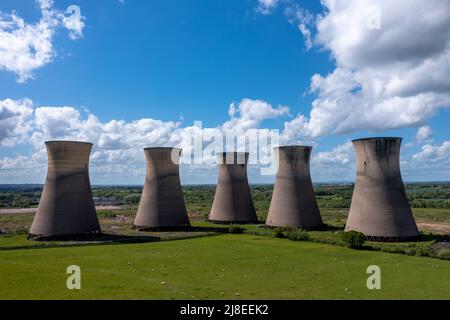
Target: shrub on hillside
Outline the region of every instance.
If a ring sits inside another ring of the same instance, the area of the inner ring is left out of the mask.
[[[117,216],[116,212],[115,212],[111,210],[99,210],[97,214],[98,214],[99,217],[104,218],[115,218]]]
[[[283,231],[283,229],[279,227],[280,228],[276,228],[273,233],[273,237],[278,238],[286,238],[286,236]]]
[[[231,226],[228,228],[228,232],[232,234],[242,234],[244,231],[244,229],[238,226]]]
[[[310,239],[310,235],[305,231],[299,230],[295,230],[297,231],[290,231],[287,233],[287,237],[289,240],[296,241],[309,241]]]
[[[429,247],[419,247],[416,252],[416,256],[429,257],[433,257],[434,255],[433,249]]]
[[[383,247],[381,251],[383,252],[392,253],[402,254],[406,254],[406,250],[403,247],[394,245],[390,246],[391,245],[384,247]]]
[[[23,226],[20,227],[15,230],[14,229],[14,234],[17,235],[27,235],[28,233],[28,228],[27,228]]]
[[[448,249],[442,249],[438,251],[436,257],[437,255],[437,258],[445,260],[450,260],[450,250]]]
[[[414,248],[408,248],[404,250],[405,254],[411,256],[415,256],[417,253],[416,249]]]
[[[350,231],[348,232],[344,232],[342,235],[342,239],[345,244],[350,248],[362,248],[365,242],[365,235],[362,233],[355,231]]]
[[[123,199],[123,202],[128,205],[135,205],[139,204],[141,198],[141,194],[128,194],[130,195],[126,195]]]

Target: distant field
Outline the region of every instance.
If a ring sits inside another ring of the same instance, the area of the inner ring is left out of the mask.
[[[450,299],[448,280],[450,276],[450,261],[366,251],[356,251],[345,248],[314,243],[292,242],[287,240],[247,235],[223,235],[214,237],[143,244],[94,246],[87,247],[0,251],[0,299],[183,299],[404,299]],[[66,267],[73,264],[80,265],[82,272],[82,290],[75,292],[66,289]],[[373,264],[380,265],[382,273],[382,290],[369,291],[366,287],[366,268]]]
[[[352,185],[316,185],[316,193],[322,216],[328,228],[322,231],[309,231],[310,242],[296,242],[272,237],[274,232],[257,225],[239,226],[244,234],[231,235],[229,226],[213,225],[205,221],[211,208],[215,190],[213,186],[185,187],[184,192],[189,213],[194,229],[176,232],[136,232],[132,227],[140,195],[140,187],[105,187],[94,189],[94,195],[101,199],[117,202],[123,207],[111,211],[100,208],[97,212],[104,235],[93,242],[31,242],[25,238],[35,214],[27,212],[0,213],[0,298],[19,299],[123,298],[156,299],[353,299],[450,299],[450,260],[440,260],[450,258],[450,210],[448,206],[449,184],[408,186],[408,195],[412,204],[419,205],[413,211],[422,233],[420,241],[404,243],[385,243],[367,242],[363,250],[346,249],[342,237],[353,189]],[[259,219],[265,221],[272,194],[272,186],[252,186],[252,194]],[[0,190],[0,199],[24,204],[36,202],[40,192],[38,187],[27,191]],[[81,265],[83,275],[83,290],[74,293],[65,289],[66,267],[73,264]],[[382,266],[382,291],[370,291],[365,287],[366,267],[372,264]]]
[[[412,207],[421,208],[443,208],[450,209],[450,183],[417,183],[413,184],[406,184],[406,191]],[[0,208],[28,208],[37,206],[42,190],[42,186],[36,185],[0,185]],[[126,205],[133,206],[138,204],[141,197],[142,187],[138,186],[93,186],[93,195],[95,200],[98,205]],[[349,208],[351,201],[353,190],[353,184],[317,184],[314,187],[319,204],[323,208]],[[211,205],[215,190],[215,185],[206,185],[204,186],[184,186],[183,189],[187,204],[193,209],[204,209]],[[252,185],[251,188],[255,203],[259,208],[262,215],[267,208],[270,202],[273,188],[273,185]]]

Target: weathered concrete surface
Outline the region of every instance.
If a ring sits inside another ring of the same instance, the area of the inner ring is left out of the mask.
[[[78,235],[89,233],[100,233],[101,231],[96,212],[92,195],[89,177],[89,160],[92,144],[82,142],[60,141],[46,142],[48,158],[48,170],[45,184],[38,208],[32,225],[30,229],[30,236],[49,237],[55,236]]]
[[[233,152],[229,153],[222,153],[218,154],[219,172],[218,182],[211,212],[209,218],[210,221],[221,223],[250,223],[258,221],[249,186],[247,174],[247,166],[249,155],[248,153]]]
[[[319,228],[323,226],[322,220],[315,196],[310,174],[310,160],[312,147],[304,146],[288,146],[286,147],[275,148],[275,153],[278,158],[278,170],[271,203],[266,223],[267,226],[274,227],[285,227],[310,229]]]
[[[356,159],[357,171],[355,189],[347,223],[346,230],[353,230],[361,232],[370,237],[384,239],[417,237],[419,233],[407,198],[400,171],[400,154],[401,138],[371,138],[353,141],[356,153]]]
[[[179,171],[179,162],[182,150],[174,148],[148,148],[144,150],[147,162],[147,171],[142,195],[137,215],[133,224],[139,229],[152,228],[165,228],[186,227],[190,225],[180,182]]]

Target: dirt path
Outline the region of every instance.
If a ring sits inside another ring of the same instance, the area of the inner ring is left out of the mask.
[[[32,214],[36,212],[37,208],[12,208],[8,209],[0,209],[0,214],[14,214],[27,213]],[[126,207],[120,206],[96,206],[96,210],[113,210],[113,211],[126,209]]]
[[[450,225],[446,224],[428,223],[419,223],[417,224],[419,229],[422,230],[434,233],[445,234],[450,234]]]

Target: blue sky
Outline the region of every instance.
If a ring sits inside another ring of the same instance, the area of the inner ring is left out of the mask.
[[[296,134],[285,134],[285,142],[292,144],[306,142],[314,145],[313,174],[317,181],[353,180],[354,161],[349,140],[367,136],[404,136],[403,165],[405,180],[450,180],[449,104],[450,88],[445,85],[450,76],[432,70],[450,70],[450,47],[432,47],[448,35],[446,20],[420,25],[420,14],[433,14],[433,8],[449,14],[447,1],[436,1],[424,6],[422,11],[383,1],[372,1],[380,10],[381,26],[375,30],[363,30],[352,40],[359,23],[361,5],[354,1],[345,1],[342,7],[335,7],[332,2],[281,0],[178,1],[110,0],[39,0],[0,0],[1,21],[12,21],[12,14],[31,27],[39,24],[46,9],[52,16],[50,44],[49,59],[41,62],[31,43],[21,52],[12,50],[7,36],[15,33],[17,42],[23,36],[19,25],[0,28],[0,53],[14,58],[0,60],[0,126],[0,183],[42,182],[45,175],[43,140],[85,136],[101,147],[92,164],[99,170],[92,170],[93,183],[141,183],[143,170],[142,158],[133,162],[118,153],[137,154],[146,141],[140,137],[134,151],[116,135],[126,134],[124,127],[140,119],[153,119],[161,122],[166,135],[168,123],[178,123],[179,128],[189,128],[199,119],[205,127],[217,128],[234,119],[229,114],[229,105],[234,102],[240,112],[235,117],[237,127],[250,118],[257,128],[283,129],[290,123]],[[183,168],[183,183],[213,183],[216,178],[214,169]],[[268,104],[273,111],[286,105],[290,112],[253,118],[238,107],[248,98],[255,114],[264,114]],[[62,16],[69,17],[66,8],[74,3],[81,8],[82,24],[66,25]],[[419,22],[416,26],[423,34],[414,35],[408,23],[395,18],[403,15]],[[15,63],[21,54],[31,57],[30,68]],[[274,177],[262,177],[251,170],[251,178],[256,182],[270,182]],[[96,117],[95,133],[87,132],[89,116]],[[122,121],[117,133],[105,128],[112,121]],[[394,28],[399,40],[384,41]],[[31,163],[37,168],[25,175],[22,168]],[[21,128],[14,127],[19,121],[7,114],[20,114]],[[430,73],[436,76],[429,81],[417,81]],[[432,39],[427,43],[420,39],[427,31]],[[54,116],[57,110],[62,111],[60,118]],[[348,15],[350,22],[339,19]],[[160,142],[166,144],[170,137],[166,137]],[[146,144],[157,145],[157,139]],[[374,49],[367,52],[368,44]]]
[[[301,97],[309,88],[310,78],[315,72],[328,72],[332,67],[327,54],[311,54],[305,51],[301,36],[296,27],[288,24],[283,15],[261,16],[254,11],[255,1],[129,1],[122,4],[115,0],[77,1],[87,19],[83,39],[73,42],[65,36],[65,30],[59,30],[55,40],[55,45],[58,55],[53,62],[36,73],[37,81],[29,81],[23,85],[16,85],[14,73],[1,73],[2,91],[15,98],[30,97],[40,105],[57,105],[86,106],[103,119],[120,119],[129,120],[150,116],[157,119],[170,120],[183,116],[188,123],[200,119],[211,125],[218,125],[226,119],[230,102],[247,97],[260,98],[278,104],[292,105],[293,111],[307,111],[310,100]],[[39,12],[29,1],[19,1],[19,7],[15,1],[1,1],[6,11],[15,8],[20,15],[36,19]],[[72,1],[57,1],[55,5],[65,9]]]

